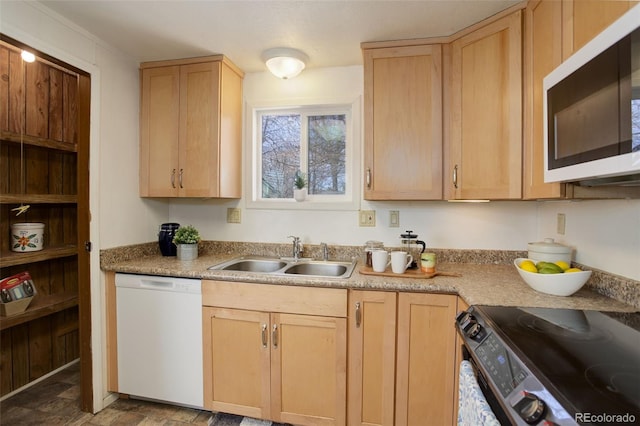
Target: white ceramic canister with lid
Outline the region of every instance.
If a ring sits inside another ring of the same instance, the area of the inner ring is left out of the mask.
[[[571,247],[555,242],[553,238],[546,238],[541,242],[528,243],[528,258],[529,258],[535,261],[545,261],[549,262],[564,261],[570,264],[572,259],[572,254],[573,250]]]
[[[30,223],[26,222],[24,223],[15,223],[11,225],[11,232],[12,236],[11,247],[12,251],[17,252],[29,252],[43,250],[45,224],[33,222]]]

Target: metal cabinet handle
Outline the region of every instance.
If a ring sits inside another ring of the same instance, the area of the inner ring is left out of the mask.
[[[273,348],[277,348],[278,346],[278,333],[277,324],[273,324],[272,333],[272,340]]]
[[[180,169],[179,176],[179,183],[180,189],[183,189],[183,169]]]
[[[453,181],[454,188],[458,189],[458,165],[456,164],[453,169],[452,177]]]
[[[262,346],[263,348],[267,348],[268,341],[268,330],[267,332],[268,327],[266,323],[265,325],[263,322],[262,327],[261,337],[262,341]]]
[[[369,168],[367,168],[366,173],[366,187],[369,189],[371,189],[371,169]]]
[[[175,167],[172,171],[171,178],[171,184],[172,188],[176,188],[175,183],[175,178],[176,170]]]
[[[361,324],[362,315],[361,310],[361,306],[360,302],[356,302],[355,305],[355,323],[357,328],[359,328]]]

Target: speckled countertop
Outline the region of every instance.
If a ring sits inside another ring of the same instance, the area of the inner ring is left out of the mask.
[[[565,308],[575,309],[630,312],[640,310],[638,282],[595,271],[586,286],[572,296],[564,297],[548,295],[534,291],[523,282],[511,262],[517,257],[525,257],[527,252],[474,250],[470,251],[444,250],[434,250],[438,256],[438,271],[457,272],[461,277],[437,276],[431,279],[363,275],[359,271],[362,266],[360,259],[351,277],[346,279],[306,277],[216,270],[208,270],[209,267],[242,255],[289,256],[290,245],[207,242],[200,245],[200,256],[194,261],[181,261],[173,257],[162,257],[155,244],[150,243],[101,251],[101,268],[106,271],[167,276],[272,284],[397,291],[436,292],[458,294],[470,305],[484,305]],[[330,259],[348,259],[354,256],[360,258],[361,247],[330,247]],[[305,246],[305,256],[319,258],[319,246]]]

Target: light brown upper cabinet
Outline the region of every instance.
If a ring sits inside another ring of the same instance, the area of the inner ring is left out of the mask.
[[[364,43],[363,47],[364,67],[365,159],[365,178],[364,198],[370,200],[442,200],[442,48],[440,44],[375,48],[375,43]]]
[[[141,64],[140,167],[140,195],[144,197],[196,197],[241,198],[241,149],[242,85],[243,73],[223,55],[209,57],[146,63]]]
[[[562,2],[550,0],[529,1],[525,14],[524,49],[524,103],[523,186],[523,198],[528,199],[555,198],[561,198],[565,196],[565,183],[544,183],[544,142],[543,119],[543,78],[562,63]]]
[[[522,11],[516,11],[459,38],[452,43],[451,87],[450,134],[447,172],[445,176],[445,196],[449,199],[521,199],[522,165],[521,157],[522,149],[522,33]]]
[[[544,199],[581,197],[583,193],[588,196],[597,196],[593,191],[563,183],[544,183],[543,89],[543,79],[565,60],[638,2],[620,1],[612,1],[566,0],[562,2],[551,0],[533,0],[528,3],[525,13],[524,48],[524,106],[523,199]],[[609,191],[604,196],[619,197],[614,193]]]
[[[563,40],[563,59],[566,59],[601,32],[632,7],[638,3],[638,1],[602,0],[562,0]]]

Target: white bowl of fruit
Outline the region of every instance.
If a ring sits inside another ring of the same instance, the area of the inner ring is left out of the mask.
[[[539,261],[537,262],[531,259],[523,258],[516,258],[514,262],[516,269],[522,278],[530,287],[539,292],[560,296],[570,296],[579,290],[587,282],[593,271],[584,271],[578,268],[572,268],[566,261],[549,262]]]

